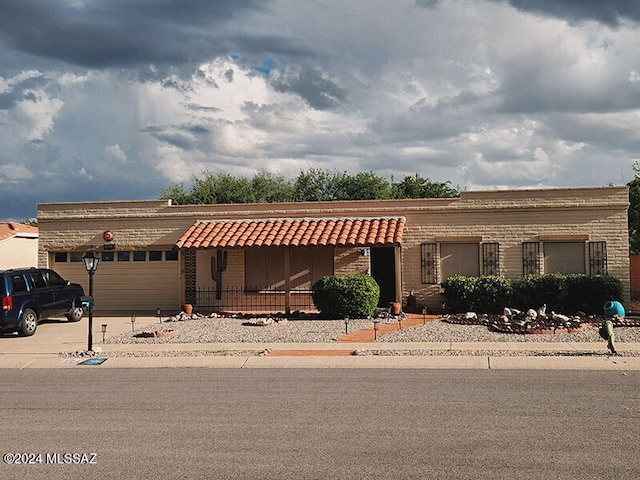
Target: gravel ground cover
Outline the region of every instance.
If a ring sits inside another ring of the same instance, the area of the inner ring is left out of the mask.
[[[608,355],[605,342],[599,336],[597,326],[585,325],[579,332],[541,335],[533,334],[511,334],[492,331],[485,325],[463,325],[447,323],[441,320],[435,320],[423,325],[407,327],[379,336],[377,343],[396,343],[398,348],[379,350],[373,349],[353,352],[358,355],[425,355],[542,356]],[[108,356],[146,357],[159,356],[238,355],[256,355],[269,353],[251,349],[251,343],[333,343],[345,333],[344,320],[287,320],[263,326],[255,326],[256,319],[220,317],[216,318],[202,318],[173,322],[156,323],[134,331],[107,338],[104,344],[171,344],[194,343],[247,343],[247,350],[204,350],[189,352],[168,350],[145,352],[109,352]],[[594,342],[602,344],[602,348],[594,351],[522,351],[493,349],[475,350],[462,350],[455,347],[457,342]],[[619,346],[627,342],[640,342],[640,327],[617,327],[616,331],[616,341]],[[414,349],[402,347],[407,342],[436,342],[451,343],[451,349]],[[349,332],[372,327],[372,319],[351,319],[349,323]],[[171,335],[156,337],[143,334],[158,331],[172,330]],[[640,352],[623,352],[621,356],[640,356]],[[380,323],[396,321],[382,319]]]
[[[156,323],[135,331],[122,334],[106,339],[105,344],[123,344],[198,343],[328,343],[333,342],[346,333],[344,320],[295,320],[279,321],[264,326],[254,325],[259,319],[223,317],[211,318],[206,317],[189,320],[170,322]],[[365,319],[354,319],[349,321],[349,332],[373,327],[372,321]],[[144,337],[145,332],[151,333],[158,330],[173,330],[173,334],[156,337]]]

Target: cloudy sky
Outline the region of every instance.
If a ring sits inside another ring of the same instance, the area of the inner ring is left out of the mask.
[[[418,174],[469,189],[621,185],[632,179],[634,162],[640,160],[640,2],[631,0],[202,0],[0,0],[0,220],[34,218],[38,202],[157,198],[166,186],[188,182],[203,171],[250,176],[262,168],[289,177],[309,168],[375,172],[386,177]]]

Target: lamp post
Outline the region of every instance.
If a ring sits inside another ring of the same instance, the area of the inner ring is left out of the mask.
[[[93,277],[97,269],[100,262],[100,257],[98,253],[94,251],[86,253],[83,258],[84,265],[89,277],[89,294],[88,317],[89,324],[88,329],[88,352],[92,351],[92,347],[93,339],[92,335],[93,321]]]
[[[131,317],[131,324],[132,332],[134,331],[135,327],[135,314],[132,314]]]
[[[102,338],[103,344],[105,340],[105,336],[107,331],[107,324],[102,324],[101,327],[102,334]]]
[[[374,341],[377,340],[377,336],[379,320],[378,319],[374,319],[373,321],[374,327]]]
[[[349,317],[347,316],[344,317],[345,329],[345,334],[348,334],[348,331]]]
[[[427,324],[426,323],[427,306],[426,308],[426,306],[422,308],[423,320],[423,325]]]

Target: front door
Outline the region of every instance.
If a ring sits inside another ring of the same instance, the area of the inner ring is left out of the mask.
[[[370,249],[371,255],[371,274],[380,287],[380,292],[379,307],[385,308],[389,306],[389,303],[396,301],[396,293],[395,250],[393,246],[390,247],[373,247]]]

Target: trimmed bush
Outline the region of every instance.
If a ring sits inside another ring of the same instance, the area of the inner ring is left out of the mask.
[[[510,304],[512,289],[510,281],[507,279],[495,276],[467,277],[458,275],[446,279],[441,285],[445,291],[446,305],[448,311],[455,312],[474,311],[484,313],[497,313],[501,312],[505,305]]]
[[[538,275],[534,274],[525,276],[517,280],[512,281],[513,291],[512,306],[521,309],[527,309],[532,308],[536,310],[544,304],[547,304],[547,311],[566,312],[566,301],[567,293],[565,275],[555,273],[553,274]]]
[[[332,276],[326,276],[315,282],[312,288],[312,298],[316,307],[324,318],[330,318],[334,319],[346,317],[355,318],[365,318],[373,315],[378,304],[380,293],[380,288],[376,281],[369,275],[336,275]]]
[[[448,311],[455,313],[470,311],[481,313],[501,313],[504,306],[516,307],[523,310],[530,308],[536,309],[546,303],[548,312],[553,311],[566,314],[574,314],[579,311],[591,314],[602,314],[604,305],[609,300],[622,300],[623,287],[619,280],[611,276],[602,276],[592,277],[580,274],[567,275],[557,274],[547,274],[545,275],[528,275],[516,280],[510,280],[498,277],[472,277],[456,276],[448,278],[442,283]]]

